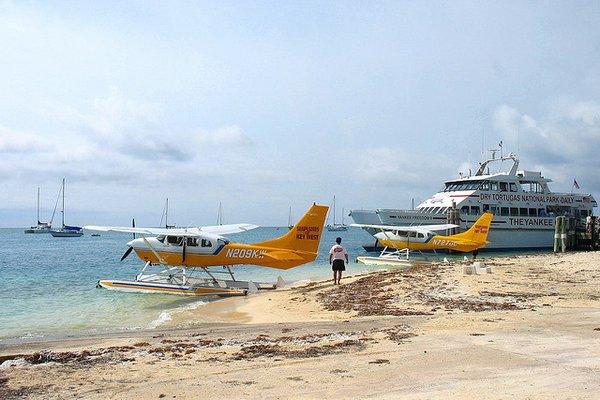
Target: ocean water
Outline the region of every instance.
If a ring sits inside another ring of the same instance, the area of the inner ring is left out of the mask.
[[[48,234],[24,234],[22,229],[0,229],[0,346],[5,341],[32,339],[54,336],[152,328],[158,327],[174,313],[187,309],[201,306],[212,299],[160,294],[126,293],[96,288],[97,281],[101,279],[133,279],[143,264],[133,252],[123,263],[119,261],[131,236],[127,234],[107,233],[95,238],[88,233],[78,238],[55,238]],[[319,255],[316,261],[287,271],[251,266],[234,267],[237,279],[248,279],[265,282],[275,282],[279,275],[288,283],[306,280],[316,280],[330,277],[331,272],[328,262],[328,251],[337,236],[343,237],[343,244],[350,253],[351,261],[346,273],[353,274],[380,268],[367,266],[353,262],[356,256],[368,254],[363,250],[362,245],[371,241],[372,237],[361,229],[351,228],[344,232],[325,232],[321,242]],[[288,228],[272,228],[262,227],[251,231],[229,236],[233,241],[252,243],[280,236],[286,232]],[[447,255],[441,253],[433,257],[442,258]]]
[[[48,234],[24,234],[22,229],[0,229],[0,342],[17,338],[32,338],[158,327],[176,311],[200,306],[211,299],[159,294],[126,293],[96,288],[97,281],[101,279],[133,279],[143,264],[133,252],[123,263],[119,260],[132,236],[127,234],[107,233],[95,238],[88,233],[78,238],[55,238]],[[250,266],[234,267],[237,279],[251,279],[255,281],[275,282],[278,276],[282,276],[286,282],[321,279],[330,276],[327,254],[336,237],[340,235],[352,258],[365,253],[361,246],[370,240],[370,236],[362,230],[352,228],[345,232],[326,232],[322,240],[318,259],[312,263],[286,271]],[[262,228],[228,237],[233,240],[250,243],[268,239],[284,234],[288,228]],[[350,273],[368,270],[366,266],[353,263],[348,268]]]

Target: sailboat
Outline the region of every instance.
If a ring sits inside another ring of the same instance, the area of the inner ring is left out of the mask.
[[[342,212],[342,223],[337,225],[336,220],[336,199],[334,194],[333,201],[333,225],[327,225],[326,227],[328,231],[344,231],[348,230],[348,226],[343,223],[343,209]]]
[[[288,222],[288,228],[290,231],[293,227],[292,218],[292,206],[289,207]]]
[[[168,222],[169,201],[169,200],[170,199],[166,198],[166,202],[161,217],[160,225],[159,226],[163,227],[163,218],[164,220],[164,228],[167,229],[175,228],[175,225],[169,225]]]
[[[83,231],[81,227],[73,226],[69,226],[65,225],[65,180],[63,177],[61,190],[62,194],[62,208],[61,212],[62,218],[62,227],[59,229],[52,229],[50,232],[53,237],[78,237],[83,235]]]
[[[37,225],[25,230],[24,233],[34,233],[32,234],[41,233],[50,233],[52,220],[49,222],[40,222],[40,187],[38,187],[37,190]]]

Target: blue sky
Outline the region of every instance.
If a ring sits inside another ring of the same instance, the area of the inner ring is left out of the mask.
[[[520,153],[523,169],[541,169],[545,176],[555,179],[554,190],[569,191],[574,177],[585,192],[600,193],[600,33],[600,7],[597,2],[224,2],[0,2],[0,181],[0,226],[25,226],[34,222],[36,186],[42,186],[43,215],[50,213],[62,175],[67,177],[68,222],[82,224],[125,224],[132,215],[146,225],[158,224],[165,196],[171,198],[172,219],[180,225],[214,223],[219,200],[223,203],[226,222],[250,222],[268,225],[285,224],[290,204],[297,216],[313,201],[329,203],[335,193],[341,208],[410,207],[410,198],[423,199],[480,158],[484,136],[486,149],[503,139],[506,149]]]

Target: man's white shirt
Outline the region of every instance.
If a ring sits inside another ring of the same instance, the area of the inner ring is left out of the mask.
[[[345,249],[341,245],[337,244],[335,244],[330,250],[329,254],[332,255],[332,260],[345,260],[348,255],[348,254]]]

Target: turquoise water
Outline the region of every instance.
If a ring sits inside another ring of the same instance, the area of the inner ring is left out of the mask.
[[[97,332],[155,327],[172,313],[182,309],[201,305],[206,299],[157,294],[125,293],[96,288],[97,281],[101,279],[133,279],[138,272],[142,264],[133,252],[124,262],[118,261],[126,248],[125,243],[132,237],[127,234],[108,233],[98,237],[92,237],[88,234],[78,238],[54,238],[48,234],[24,234],[22,229],[0,229],[0,341],[10,338],[29,338],[90,332]],[[331,275],[327,260],[327,253],[335,238],[341,236],[352,257],[365,253],[361,245],[370,240],[369,234],[357,229],[351,229],[346,232],[326,232],[321,244],[320,254],[315,262],[287,271],[247,266],[235,267],[236,278],[272,282],[280,275],[288,282],[309,279],[320,279]],[[288,228],[259,228],[252,231],[229,236],[233,241],[254,242],[276,237],[286,232]],[[358,272],[368,269],[363,265],[352,264],[349,268],[350,272]]]
[[[108,233],[98,237],[92,237],[88,234],[78,238],[54,238],[48,234],[24,234],[22,229],[0,229],[0,343],[9,339],[21,338],[25,339],[51,336],[149,328],[157,327],[172,314],[187,308],[201,306],[208,299],[158,294],[126,293],[96,288],[97,281],[101,279],[133,279],[143,264],[133,253],[123,262],[119,261],[131,236],[127,234]],[[286,271],[249,266],[235,267],[236,278],[268,282],[274,282],[281,275],[286,282],[322,279],[330,276],[331,272],[327,261],[329,249],[337,236],[341,236],[351,258],[347,273],[353,274],[376,268],[354,263],[355,256],[367,254],[360,246],[371,241],[370,235],[359,229],[352,228],[345,232],[325,232],[320,248],[319,256],[315,262]],[[232,240],[251,243],[279,236],[286,232],[288,228],[259,228],[252,231],[229,236]]]

